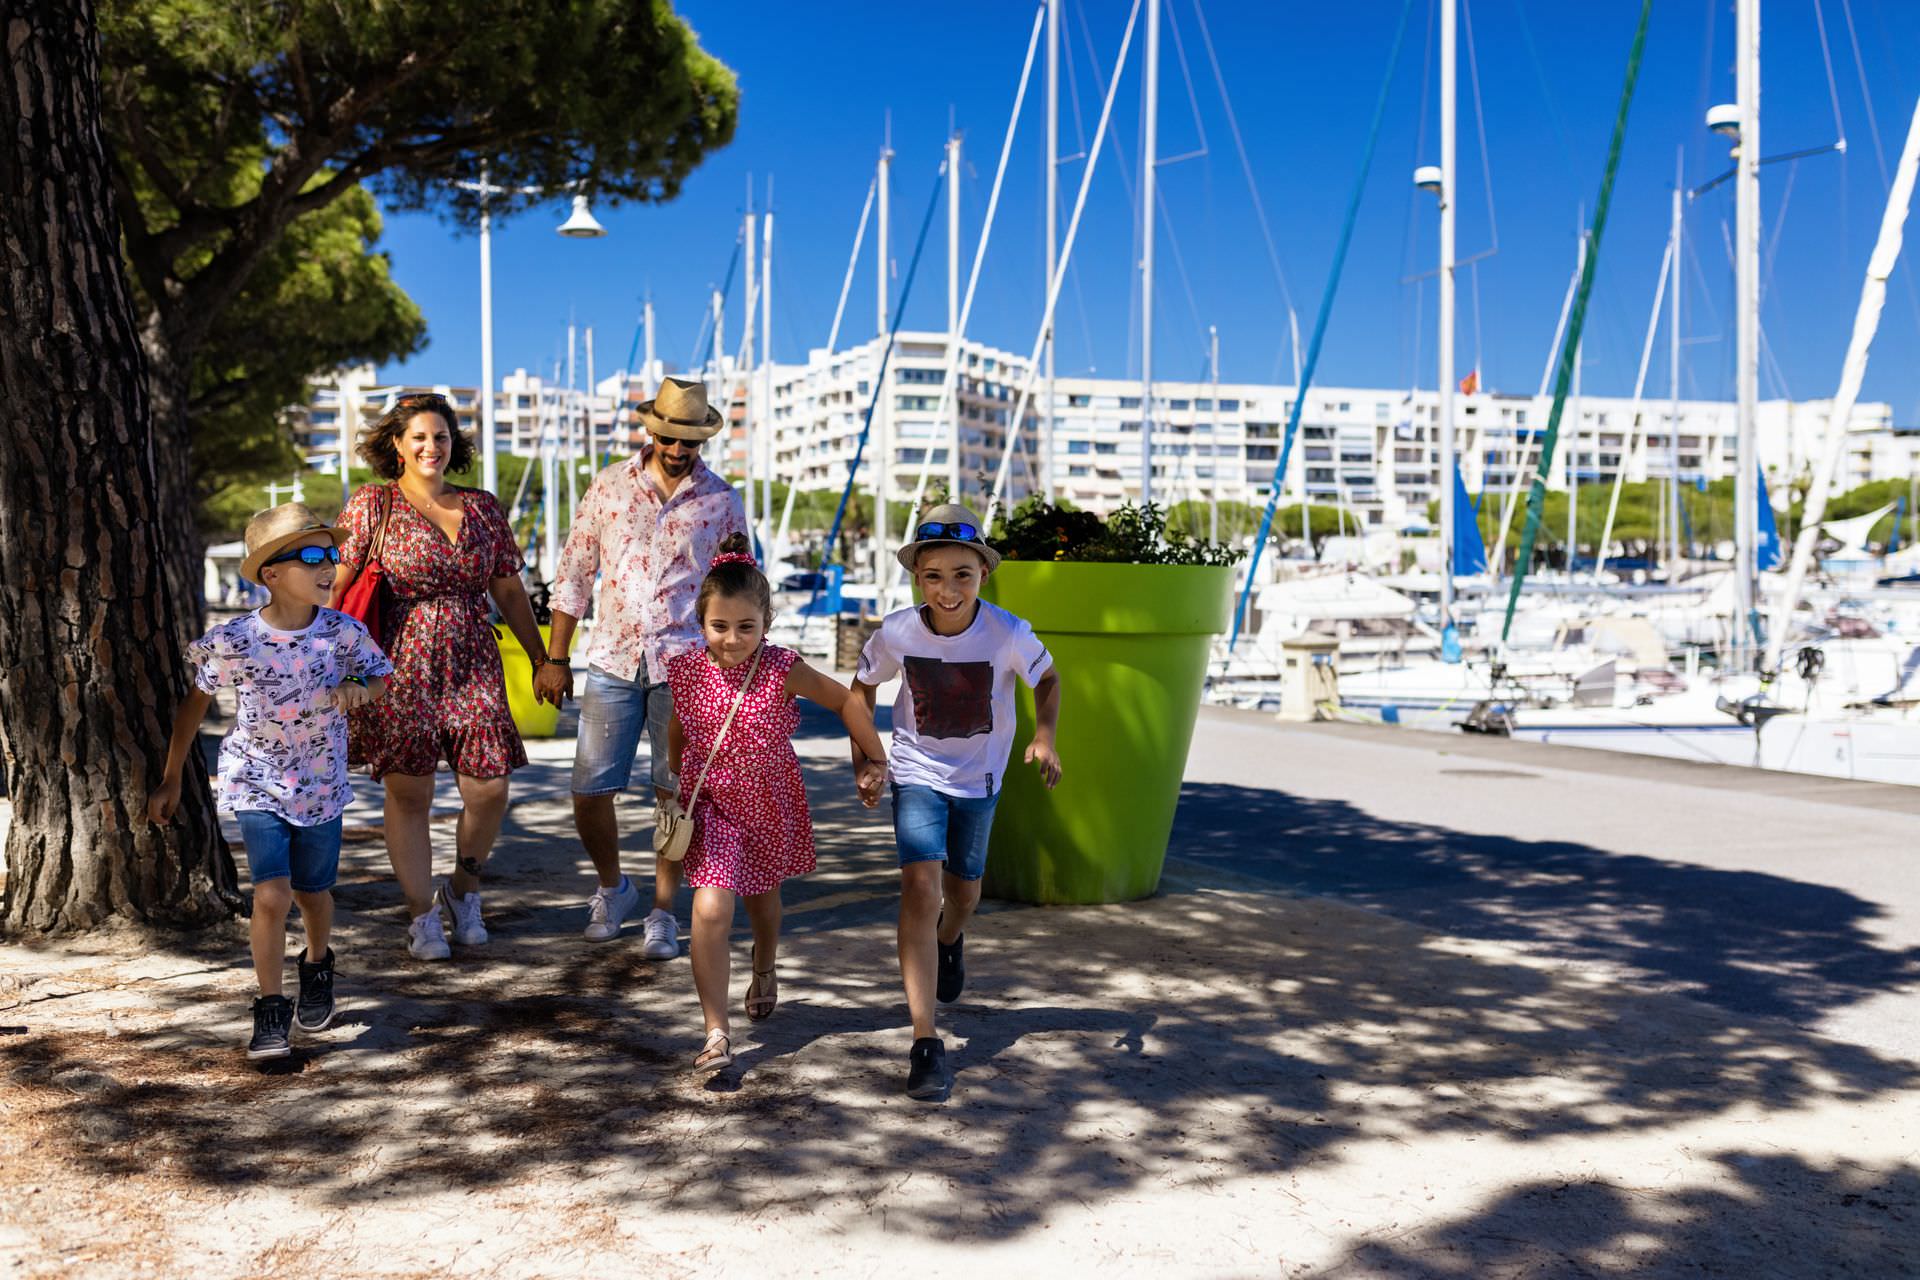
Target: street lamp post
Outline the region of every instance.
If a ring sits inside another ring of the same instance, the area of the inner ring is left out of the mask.
[[[528,187],[508,188],[490,184],[484,164],[480,181],[455,184],[461,189],[479,194],[481,198],[479,233],[481,308],[482,384],[480,398],[482,487],[489,492],[497,491],[496,433],[494,398],[490,201],[493,196],[505,194],[536,196],[544,194],[541,188]],[[597,238],[606,234],[605,229],[590,213],[587,195],[574,193],[571,216],[556,229],[558,234],[570,238]]]

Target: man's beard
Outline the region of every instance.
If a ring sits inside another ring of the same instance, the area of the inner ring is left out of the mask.
[[[664,472],[670,476],[677,478],[688,474],[697,460],[696,456],[678,455],[663,455],[661,459],[661,466]]]

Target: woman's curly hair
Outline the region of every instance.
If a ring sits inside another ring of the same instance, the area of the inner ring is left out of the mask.
[[[456,411],[445,397],[436,393],[402,395],[364,435],[357,451],[376,476],[384,480],[397,480],[404,470],[395,442],[411,420],[424,413],[438,414],[447,424],[451,439],[450,456],[444,470],[448,473],[464,472],[473,465],[476,451],[472,441],[460,428]]]

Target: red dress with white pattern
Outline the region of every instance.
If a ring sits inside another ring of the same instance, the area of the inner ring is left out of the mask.
[[[784,691],[787,674],[800,655],[790,649],[763,643],[758,672],[701,785],[691,846],[684,863],[688,882],[750,895],[777,889],[783,880],[815,870],[814,838],[804,784],[791,738],[801,719],[793,698]],[[686,803],[723,723],[753,664],[751,656],[733,668],[720,668],[703,647],[671,656],[667,665],[674,707],[685,737],[681,766],[682,804]]]
[[[508,706],[499,651],[490,617],[489,581],[519,573],[524,558],[497,498],[482,490],[453,489],[462,499],[464,514],[457,536],[451,540],[392,485],[392,507],[379,555],[390,591],[383,609],[381,645],[395,666],[384,698],[349,714],[349,759],[355,769],[364,766],[376,780],[387,774],[433,775],[441,758],[458,774],[483,779],[502,777],[528,760]],[[363,568],[379,525],[385,484],[359,489],[340,516],[349,534],[340,552],[343,564]]]

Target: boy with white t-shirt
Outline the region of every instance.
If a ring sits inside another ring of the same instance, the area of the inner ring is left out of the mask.
[[[1013,739],[1015,678],[1034,689],[1036,731],[1023,759],[1038,766],[1049,789],[1062,772],[1055,745],[1060,683],[1049,653],[1025,621],[977,596],[981,585],[1000,558],[982,539],[978,518],[964,506],[948,504],[929,511],[897,558],[913,575],[925,603],[890,613],[865,646],[852,689],[872,708],[879,684],[900,675],[900,690],[894,704],[891,764],[869,761],[855,745],[853,759],[862,799],[876,800],[881,782],[891,776],[896,844],[903,876],[897,951],[914,1029],[906,1092],[917,1100],[943,1101],[950,1091],[942,1041],[935,1033],[934,1004],[956,1001],[964,987],[963,931],[979,900],[991,824]]]

